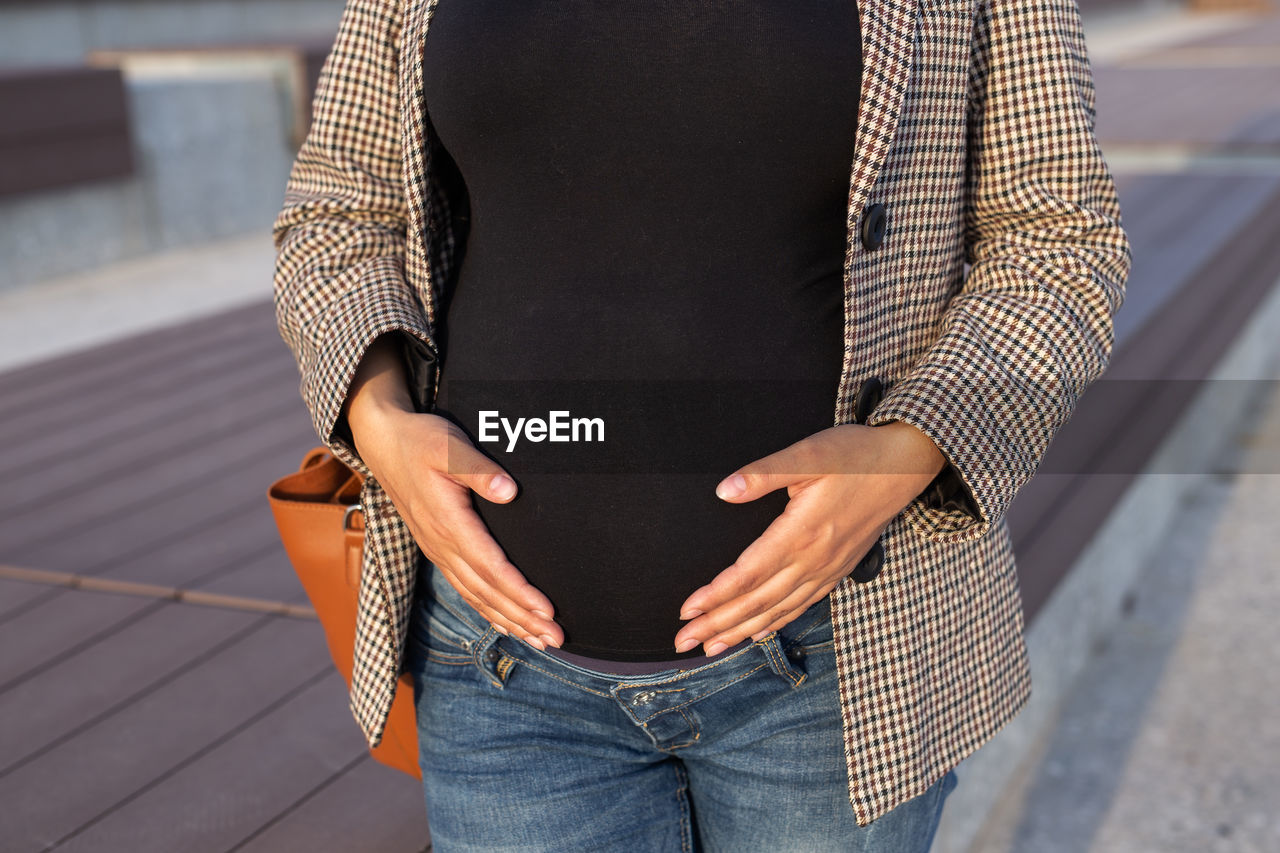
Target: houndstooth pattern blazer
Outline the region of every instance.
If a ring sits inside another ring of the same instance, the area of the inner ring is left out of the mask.
[[[882,536],[885,566],[871,583],[842,582],[831,594],[851,805],[862,826],[925,789],[1009,722],[1031,695],[1022,609],[1005,512],[1083,393],[1108,365],[1131,258],[1114,183],[1094,136],[1094,88],[1076,0],[864,0],[861,12],[864,67],[855,155],[850,171],[845,277],[845,346],[832,424],[854,421],[853,396],[865,378],[879,376],[888,388],[867,422],[907,421],[928,434],[948,460],[942,476],[892,521]],[[379,744],[400,671],[414,587],[417,545],[379,484],[357,455],[340,411],[360,358],[374,338],[393,329],[404,332],[417,403],[425,412],[435,397],[438,304],[467,230],[466,195],[430,127],[423,95],[421,44],[438,0],[349,0],[315,94],[312,125],[293,166],[273,232],[277,253],[273,297],[280,333],[299,363],[302,395],[319,436],[339,458],[365,475],[366,540],[350,707],[371,745]],[[882,242],[863,240],[868,211],[876,203],[885,219]]]

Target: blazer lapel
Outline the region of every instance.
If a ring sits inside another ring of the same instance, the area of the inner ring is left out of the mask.
[[[864,206],[890,148],[899,120],[914,52],[914,44],[923,0],[864,0],[859,6],[863,66],[855,156],[852,168],[849,204],[850,229],[855,231]]]
[[[867,375],[872,351],[862,344],[867,338],[854,330],[858,323],[876,313],[880,295],[872,291],[880,277],[875,271],[885,253],[858,253],[863,213],[889,153],[899,125],[914,54],[915,44],[924,0],[863,0],[859,7],[863,65],[857,129],[848,198],[844,290],[846,340],[834,410],[834,424],[852,422],[855,389]]]
[[[399,93],[404,153],[403,164],[403,180],[407,195],[408,221],[405,275],[410,283],[416,286],[423,299],[427,319],[433,331],[438,328],[426,237],[427,200],[429,196],[429,148],[427,142],[422,60],[422,41],[438,0],[399,0],[405,4],[400,40]]]

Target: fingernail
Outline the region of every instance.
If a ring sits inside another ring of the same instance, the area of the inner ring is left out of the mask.
[[[707,656],[713,656],[723,651],[728,647],[724,642],[716,642],[707,647]]]
[[[543,619],[550,621],[552,618],[550,614],[541,609],[536,609],[531,611],[535,615]]]
[[[504,636],[509,636],[509,632],[504,628],[495,624],[493,626],[496,631]]]
[[[691,609],[682,610],[679,617],[683,620],[688,620],[704,614],[702,610],[694,608],[689,608]]]
[[[558,646],[553,637],[547,634],[540,635],[540,636],[547,646],[558,647]]]
[[[683,653],[688,651],[697,646],[699,641],[693,638],[690,638],[680,643],[676,648],[677,653]]]
[[[723,481],[717,486],[716,495],[722,499],[726,499],[736,497],[744,493],[746,489],[745,478],[740,474],[735,474]]]
[[[545,644],[539,638],[532,636],[525,636],[525,642],[537,649],[541,650],[545,650]]]
[[[493,496],[501,500],[507,500],[514,496],[517,490],[516,484],[509,478],[500,474],[494,476],[491,480],[489,486],[490,491]]]

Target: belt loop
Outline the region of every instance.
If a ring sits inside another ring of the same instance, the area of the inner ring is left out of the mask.
[[[511,668],[510,658],[503,654],[497,643],[500,633],[490,624],[482,635],[471,645],[473,663],[495,688],[503,689]]]
[[[781,677],[788,680],[793,688],[800,686],[807,679],[807,674],[794,666],[782,648],[777,631],[773,631],[760,641],[760,645],[769,663],[770,668]]]

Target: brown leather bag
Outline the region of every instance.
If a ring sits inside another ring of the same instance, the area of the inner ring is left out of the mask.
[[[331,454],[327,447],[317,446],[306,453],[298,471],[276,480],[268,489],[268,499],[287,554],[321,622],[332,659],[350,688],[352,676],[358,596],[362,567],[365,520],[359,506],[363,477]],[[420,779],[413,676],[402,672],[381,743],[370,751],[376,760]]]

